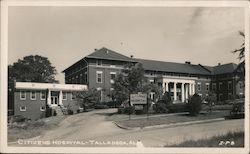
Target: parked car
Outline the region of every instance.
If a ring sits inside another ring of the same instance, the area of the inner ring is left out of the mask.
[[[235,118],[244,118],[245,113],[244,102],[238,102],[234,104],[231,111],[230,112],[230,117]]]

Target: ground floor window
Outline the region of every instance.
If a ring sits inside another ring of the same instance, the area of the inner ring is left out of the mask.
[[[232,98],[232,93],[228,93],[228,99],[231,100]]]
[[[20,111],[26,111],[26,106],[21,106],[20,109]]]
[[[45,111],[46,110],[45,106],[41,106],[43,107],[40,107],[40,111]]]
[[[223,94],[219,94],[219,101],[223,100]]]

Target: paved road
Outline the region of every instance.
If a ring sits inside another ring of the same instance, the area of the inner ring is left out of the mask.
[[[41,140],[73,140],[88,141],[90,140],[107,142],[108,141],[125,141],[127,142],[132,141],[137,142],[139,139],[145,147],[161,147],[165,145],[169,145],[181,142],[188,139],[199,139],[229,132],[230,131],[235,131],[244,130],[244,119],[234,120],[230,120],[207,123],[192,125],[181,126],[169,128],[163,128],[143,130],[127,130],[121,129],[116,126],[110,121],[105,121],[105,113],[111,113],[117,111],[114,109],[106,109],[104,110],[97,110],[80,114],[70,116],[63,120],[58,128],[49,131],[38,139]]]

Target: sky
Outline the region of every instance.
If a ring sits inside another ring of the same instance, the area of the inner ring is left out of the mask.
[[[104,47],[111,49],[127,56],[133,55],[136,58],[140,58],[172,62],[184,63],[190,60],[192,64],[199,64],[211,66],[215,66],[219,63],[223,64],[232,62],[239,63],[236,54],[230,53],[235,49],[239,48],[243,42],[243,38],[238,33],[238,31],[244,31],[244,8],[226,7],[86,7],[82,6],[76,7],[22,6],[13,6],[9,7],[8,60],[8,64],[12,64],[25,56],[32,55],[39,55],[47,57],[56,68],[58,73],[55,78],[64,84],[64,75],[62,71],[74,63],[98,49]]]

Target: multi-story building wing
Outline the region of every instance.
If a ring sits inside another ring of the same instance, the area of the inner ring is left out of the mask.
[[[100,90],[101,100],[104,102],[109,100],[102,91],[111,91],[114,79],[128,63],[141,63],[145,71],[145,75],[150,83],[155,83],[162,87],[164,92],[166,91],[171,92],[172,97],[175,102],[186,102],[189,96],[197,93],[203,97],[207,96],[209,92],[213,92],[217,94],[217,99],[221,101],[235,98],[236,96],[244,94],[242,83],[236,81],[236,77],[234,72],[237,66],[236,64],[231,63],[212,67],[199,64],[195,65],[190,62],[180,63],[166,62],[153,60],[139,59],[128,57],[106,48],[102,48],[95,51],[69,67],[63,71],[65,74],[65,82],[69,84],[87,84],[89,88],[96,88]],[[152,98],[155,96],[152,93]]]

